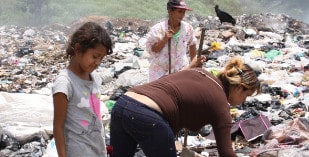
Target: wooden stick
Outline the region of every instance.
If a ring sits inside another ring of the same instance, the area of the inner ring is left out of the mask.
[[[169,61],[169,74],[171,74],[171,39],[168,39],[168,47]]]
[[[200,41],[197,55],[198,59],[201,55],[203,47],[204,39],[206,28],[203,27],[201,31]]]
[[[189,131],[188,129],[185,129],[184,136],[184,141],[183,146],[186,147],[187,145],[187,138]]]

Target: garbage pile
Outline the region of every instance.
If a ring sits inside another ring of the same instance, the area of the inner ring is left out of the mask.
[[[309,24],[298,21],[285,15],[268,13],[256,15],[243,15],[236,17],[236,25],[223,24],[215,17],[203,17],[191,14],[184,19],[195,28],[197,37],[199,40],[201,28],[206,28],[203,50],[210,50],[202,52],[210,59],[202,66],[215,75],[224,65],[229,58],[238,55],[243,57],[246,63],[250,64],[257,72],[262,83],[262,94],[248,98],[244,104],[230,109],[234,122],[231,134],[235,150],[239,156],[283,156],[291,152],[308,153],[309,125],[308,115],[309,93]],[[97,70],[101,75],[103,82],[101,89],[101,95],[103,121],[106,127],[106,137],[109,137],[109,122],[110,112],[116,100],[127,90],[131,87],[148,82],[149,55],[145,50],[146,35],[150,27],[157,21],[151,21],[131,19],[114,19],[106,17],[93,16],[78,20],[67,26],[58,24],[37,28],[33,27],[7,26],[0,27],[0,112],[0,156],[46,156],[48,151],[56,147],[51,147],[52,131],[53,107],[51,97],[51,88],[53,79],[67,64],[65,57],[65,45],[71,33],[85,21],[94,21],[99,23],[109,31],[112,38],[115,42],[113,54],[104,58],[100,66]],[[218,156],[211,126],[205,126],[198,132],[190,132],[188,136],[188,143],[187,147],[204,156]],[[184,134],[180,132],[177,141],[180,146],[184,139]],[[135,156],[143,156],[141,149]],[[182,150],[179,146],[179,156]]]

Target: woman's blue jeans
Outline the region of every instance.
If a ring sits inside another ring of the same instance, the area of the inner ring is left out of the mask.
[[[174,134],[168,122],[163,118],[162,114],[152,109],[140,102],[125,95],[124,95],[118,99],[113,108],[111,114],[110,132],[111,140],[110,142],[113,148],[113,152],[112,157],[134,157],[135,152],[138,144],[141,147],[144,153],[148,157],[176,157],[176,150],[175,145]]]

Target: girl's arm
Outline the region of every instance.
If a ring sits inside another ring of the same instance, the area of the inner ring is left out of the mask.
[[[63,93],[57,93],[53,95],[54,111],[54,117],[53,132],[56,144],[56,146],[58,154],[59,157],[66,157],[65,139],[64,136],[64,127],[67,110],[67,106],[68,102],[66,95]]]

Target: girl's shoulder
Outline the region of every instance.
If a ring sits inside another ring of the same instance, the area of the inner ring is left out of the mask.
[[[62,69],[64,70],[61,70],[57,76],[56,75],[55,81],[61,79],[67,79],[69,76],[69,71],[66,69]]]

